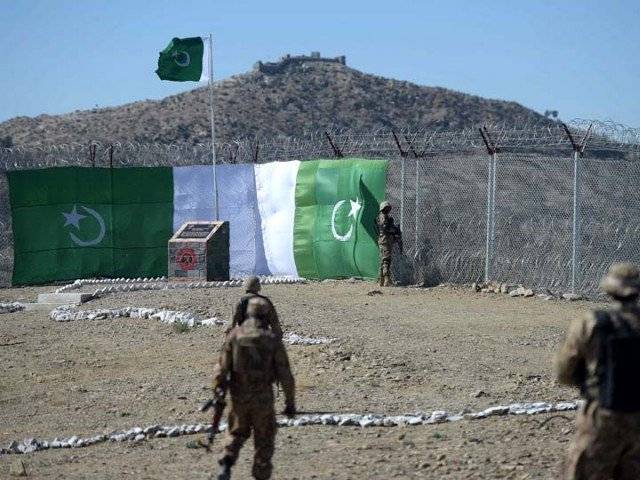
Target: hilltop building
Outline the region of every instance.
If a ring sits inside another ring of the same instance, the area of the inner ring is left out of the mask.
[[[288,66],[294,64],[298,64],[306,62],[315,62],[338,63],[346,66],[346,56],[342,55],[333,58],[321,57],[320,52],[311,52],[311,55],[300,55],[294,56],[287,54],[281,57],[279,61],[275,62],[265,62],[259,61],[254,64],[254,71],[258,71],[267,74],[275,74],[280,73]]]

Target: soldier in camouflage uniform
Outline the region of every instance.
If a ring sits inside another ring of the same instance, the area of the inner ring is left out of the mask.
[[[268,317],[271,306],[268,301],[260,297],[249,298],[246,313],[246,319],[232,330],[227,337],[218,363],[215,367],[213,385],[215,391],[222,389],[230,391],[232,405],[228,417],[228,441],[224,450],[224,455],[220,460],[221,469],[217,480],[228,480],[241,448],[253,430],[254,440],[254,460],[252,474],[255,479],[266,480],[271,477],[276,429],[273,384],[278,381],[282,386],[285,397],[285,405],[284,414],[292,417],[295,413],[295,386],[286,351],[281,339],[275,333],[268,329]]]
[[[376,219],[376,223],[378,231],[378,244],[380,253],[379,286],[392,286],[391,267],[393,248],[394,243],[398,243],[402,251],[402,239],[400,229],[394,223],[393,217],[390,216],[391,205],[388,201],[384,201],[380,204],[379,213]]]
[[[245,293],[236,305],[233,312],[232,324],[227,331],[227,335],[236,325],[241,325],[245,318],[248,302],[251,298],[258,297],[264,299],[269,305],[269,310],[266,316],[267,325],[277,336],[282,337],[283,334],[276,310],[269,298],[259,293],[261,289],[260,279],[256,276],[249,276],[244,281]]]
[[[579,386],[586,401],[577,416],[576,435],[570,447],[564,471],[566,480],[640,479],[640,383],[637,378],[640,367],[640,309],[637,303],[640,293],[640,270],[632,264],[614,264],[601,283],[601,289],[615,300],[614,308],[607,311],[595,311],[572,323],[565,342],[556,358],[558,379],[561,384]]]

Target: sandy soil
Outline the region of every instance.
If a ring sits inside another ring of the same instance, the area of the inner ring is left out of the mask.
[[[338,337],[337,343],[320,346],[292,346],[288,348],[298,385],[299,409],[310,411],[398,414],[417,411],[479,409],[493,405],[522,401],[557,401],[577,398],[576,392],[554,384],[550,361],[571,319],[595,305],[584,302],[547,301],[478,293],[459,287],[413,288],[384,288],[381,294],[368,295],[379,288],[370,283],[325,282],[302,285],[266,286],[263,291],[275,302],[286,330],[311,336]],[[55,323],[43,312],[20,312],[0,316],[0,445],[27,437],[50,439],[56,436],[89,435],[157,423],[194,423],[208,420],[197,408],[208,397],[211,369],[222,341],[223,327],[200,327],[184,333],[156,321],[126,319]],[[282,429],[278,434],[274,479],[431,478],[435,479],[554,478],[573,430],[573,412],[561,416],[503,417],[428,426],[383,428],[311,427]],[[11,461],[24,460],[31,478],[98,479],[130,477],[204,479],[214,471],[216,455],[185,447],[194,436],[133,443],[111,443],[79,449],[48,451],[22,456],[0,455],[0,478],[8,473]],[[134,306],[162,307],[228,318],[240,289],[140,292],[112,295],[88,303],[83,308]],[[0,300],[34,300],[38,292],[54,290],[50,287],[0,290]],[[252,448],[248,444],[235,471],[235,478],[249,478]]]

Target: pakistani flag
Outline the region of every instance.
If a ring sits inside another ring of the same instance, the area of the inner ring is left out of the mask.
[[[232,276],[237,277],[248,274],[269,275],[286,275],[316,279],[350,277],[376,278],[378,271],[378,252],[375,220],[379,205],[385,194],[387,161],[358,159],[274,162],[264,164],[220,165],[215,168],[219,195],[220,218],[230,222],[230,267]],[[187,220],[209,220],[214,218],[213,168],[209,166],[174,167],[174,229]]]
[[[204,81],[209,79],[208,67],[209,65],[210,52],[208,40],[202,37],[183,38],[173,38],[165,49],[159,53],[158,66],[156,73],[161,80],[182,81]]]
[[[120,277],[159,276],[167,272],[167,240],[172,233],[173,194],[171,168],[130,168],[122,169],[67,167],[8,172],[14,241],[13,284],[30,284],[95,276]]]
[[[386,180],[386,162],[380,161],[357,160],[325,161],[320,160],[300,163],[295,190],[295,212],[293,230],[293,248],[297,274],[309,278],[376,277],[378,272],[378,250],[376,239],[375,218],[378,212],[378,206],[384,195]]]
[[[13,284],[33,284],[92,277],[146,277],[166,275],[168,261],[167,240],[185,221],[214,220],[213,165],[178,167],[120,168],[115,169],[70,167],[8,172],[14,240]],[[230,222],[230,273],[234,278],[250,274],[300,276],[308,278],[377,277],[378,253],[374,223],[380,201],[385,197],[387,161],[378,160],[342,159],[216,166],[220,218]]]

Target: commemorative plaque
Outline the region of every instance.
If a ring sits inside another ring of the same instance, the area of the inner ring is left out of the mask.
[[[168,268],[169,277],[175,279],[185,279],[203,281],[220,281],[229,279],[229,222],[191,221],[182,225],[169,241],[168,248],[169,263]]]

